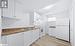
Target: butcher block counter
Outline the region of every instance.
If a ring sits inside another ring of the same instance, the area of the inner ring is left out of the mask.
[[[21,28],[14,28],[6,29],[2,29],[2,36],[7,35],[9,35],[17,33],[24,32],[32,30],[35,30],[39,28],[31,27],[23,27]]]

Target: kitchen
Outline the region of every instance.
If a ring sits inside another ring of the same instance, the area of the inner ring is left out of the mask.
[[[73,37],[74,37],[73,31],[74,31],[73,27],[74,29],[73,25],[74,26],[72,23],[74,22],[73,17],[73,12],[71,12],[72,10],[71,11],[72,0],[1,0],[0,11],[1,16],[0,17],[0,21],[1,19],[0,24],[1,22],[0,28],[2,31],[0,33],[1,38],[0,38],[2,46],[36,46],[36,43],[42,40],[39,40],[43,38],[46,36],[47,37],[49,37],[54,38],[59,40],[57,41],[62,41],[65,42],[60,45],[60,46],[64,44],[66,44],[63,46],[72,46],[70,45],[74,46],[73,41],[74,41]],[[43,46],[44,45],[40,45],[40,44],[41,43],[37,43],[39,44],[38,46],[39,46]],[[74,5],[75,1],[74,3],[73,1],[73,7]],[[46,40],[46,39],[47,38],[43,39]],[[48,45],[50,46],[50,44]],[[47,46],[46,44],[45,46]],[[53,46],[55,46],[54,44]]]

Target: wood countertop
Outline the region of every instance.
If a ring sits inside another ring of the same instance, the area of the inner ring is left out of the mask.
[[[39,28],[30,27],[26,27],[28,28],[16,28],[6,29],[2,29],[2,36],[9,35],[17,33],[24,32],[32,30],[35,30]]]

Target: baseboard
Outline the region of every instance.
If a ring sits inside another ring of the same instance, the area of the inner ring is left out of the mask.
[[[56,39],[63,41],[70,43],[69,41],[57,38]]]
[[[55,38],[59,40],[64,41],[70,43],[69,41],[62,39],[52,36],[49,36]]]

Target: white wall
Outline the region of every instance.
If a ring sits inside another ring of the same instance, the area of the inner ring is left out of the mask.
[[[75,0],[72,0],[72,6],[70,12],[71,17],[70,15],[71,24],[71,42],[72,46],[75,46]]]

